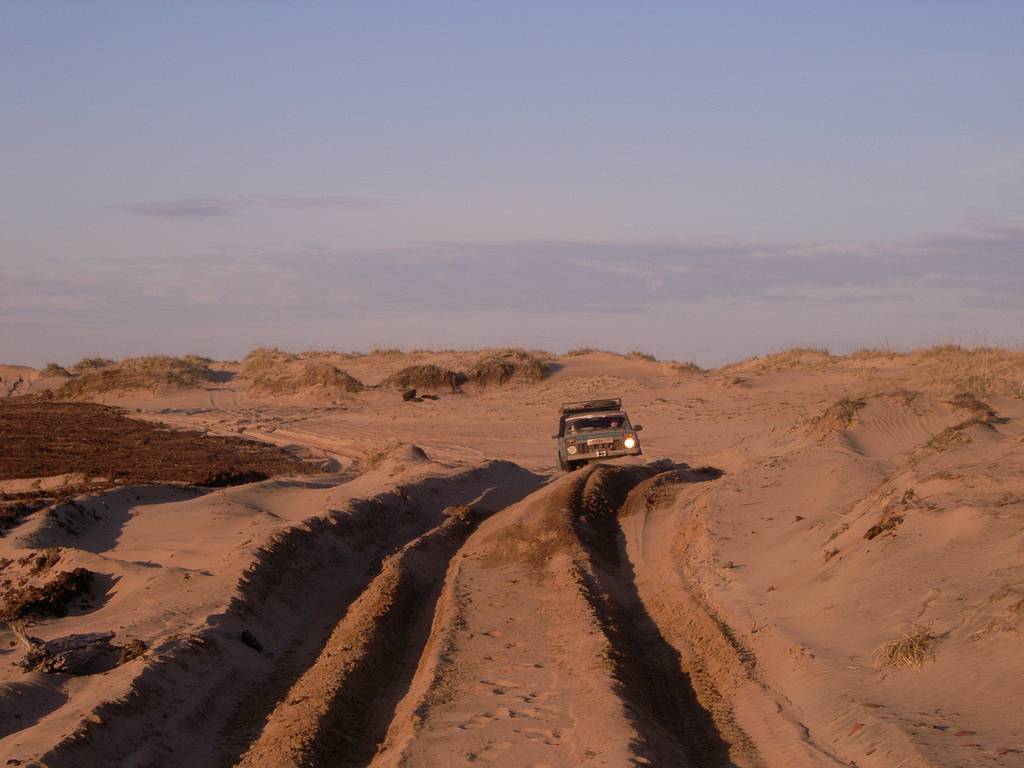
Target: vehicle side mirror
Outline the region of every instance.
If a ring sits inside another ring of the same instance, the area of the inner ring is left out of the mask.
[[[643,431],[643,426],[638,424],[633,426],[633,431],[638,432]]]

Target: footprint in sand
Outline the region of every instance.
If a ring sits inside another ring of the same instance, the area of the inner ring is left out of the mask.
[[[505,752],[511,749],[513,746],[512,742],[502,740],[489,742],[485,748],[476,754],[478,760],[485,762],[492,762],[498,759]]]
[[[560,744],[561,731],[556,729],[528,728],[516,731],[521,734],[526,738],[532,741],[539,741],[550,746],[556,746]]]
[[[484,727],[498,716],[492,712],[485,712],[476,715],[464,722],[459,724],[458,728],[462,730],[474,730]]]

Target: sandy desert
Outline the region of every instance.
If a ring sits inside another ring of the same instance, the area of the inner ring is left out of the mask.
[[[839,357],[818,349],[793,349],[709,370],[650,357],[582,349],[561,356],[523,350],[306,352],[259,349],[237,362],[158,357],[0,370],[0,492],[3,631],[0,640],[0,763],[27,766],[700,766],[1024,766],[1024,352],[948,345],[909,352],[866,350]],[[571,473],[556,470],[553,434],[562,401],[619,396],[642,433],[643,456],[595,463]]]

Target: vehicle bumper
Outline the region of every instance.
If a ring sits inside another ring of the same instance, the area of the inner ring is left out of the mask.
[[[628,456],[637,456],[642,455],[642,450],[639,446],[632,449],[626,449],[606,450],[583,452],[571,455],[566,453],[563,454],[563,461],[570,462],[600,460],[618,458]]]

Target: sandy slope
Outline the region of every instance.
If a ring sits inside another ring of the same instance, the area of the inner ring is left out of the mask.
[[[404,404],[394,391],[370,390],[328,402],[313,396],[259,397],[229,379],[178,393],[113,393],[102,398],[163,422],[303,447],[341,462],[342,475],[267,482],[203,494],[184,488],[125,488],[30,517],[0,540],[0,555],[15,559],[32,548],[61,547],[60,569],[80,565],[103,575],[92,605],[30,628],[41,638],[108,629],[147,642],[147,654],[103,673],[71,678],[3,666],[0,757],[53,765],[494,765],[1024,766],[1024,726],[1016,704],[1024,695],[1024,401],[1004,393],[964,399],[960,382],[937,375],[929,359],[885,357],[836,361],[809,354],[754,361],[702,378],[659,363],[598,353],[560,359],[548,380]],[[624,396],[635,421],[644,423],[645,459],[556,476],[550,438],[559,401],[609,394]],[[873,652],[916,628],[931,644],[920,668],[879,667]],[[353,373],[366,383],[388,375],[401,359],[374,373],[368,358]],[[243,628],[259,639],[260,651],[240,641]]]

